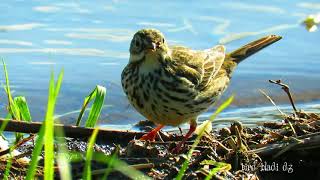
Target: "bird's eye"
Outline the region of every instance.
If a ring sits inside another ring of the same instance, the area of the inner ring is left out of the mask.
[[[162,42],[163,43],[165,43],[165,39],[163,37]]]

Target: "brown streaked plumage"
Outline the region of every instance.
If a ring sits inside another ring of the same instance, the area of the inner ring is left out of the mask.
[[[224,46],[218,45],[212,48],[205,50],[193,50],[182,46],[168,47],[163,35],[160,31],[153,29],[142,29],[135,34],[131,42],[130,49],[130,59],[128,64],[124,69],[122,73],[122,86],[130,102],[135,108],[139,112],[149,120],[160,125],[155,129],[141,139],[154,140],[157,132],[165,125],[177,126],[183,123],[190,122],[190,129],[185,138],[177,147],[177,151],[187,138],[192,134],[196,127],[197,116],[208,109],[220,96],[228,86],[230,81],[231,75],[238,63],[263,48],[281,39],[281,37],[274,35],[267,36],[244,46],[237,50],[226,55]]]

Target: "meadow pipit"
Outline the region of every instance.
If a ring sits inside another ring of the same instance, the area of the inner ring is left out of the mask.
[[[149,120],[157,124],[156,128],[141,138],[143,140],[154,140],[158,131],[165,125],[177,126],[186,122],[190,122],[190,129],[183,139],[176,148],[177,152],[183,144],[192,134],[196,128],[197,124],[197,116],[208,109],[220,96],[225,90],[229,84],[232,72],[241,61],[263,48],[281,39],[281,37],[274,35],[267,36],[246,45],[228,54],[225,54],[225,47],[220,45],[204,50],[194,50],[181,46],[169,47],[163,35],[160,31],[153,29],[142,29],[135,33],[130,45],[130,57],[129,62],[122,72],[122,86],[130,102],[135,108],[139,112]]]

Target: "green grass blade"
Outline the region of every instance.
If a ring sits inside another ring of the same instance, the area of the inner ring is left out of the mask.
[[[5,171],[3,176],[5,180],[10,179],[12,178],[9,178],[9,175],[12,164],[13,157],[12,156],[12,152],[10,149],[8,160],[6,166]]]
[[[224,170],[229,170],[231,169],[231,165],[227,163],[219,162],[213,162],[209,164],[212,165],[216,166],[216,167],[212,169],[209,173],[210,174],[206,176],[205,180],[209,180],[213,178],[211,177],[216,174],[218,172]]]
[[[118,171],[130,178],[133,179],[152,179],[141,172],[131,167],[126,163],[122,161],[117,158],[112,156],[108,156],[102,153],[94,153],[93,156],[93,160],[110,165],[110,161],[112,160],[112,165],[113,169]]]
[[[27,102],[25,97],[19,96],[14,98],[14,103],[18,108],[20,113],[21,119],[22,120],[26,121],[27,122],[31,122],[31,116]]]
[[[9,80],[8,73],[5,62],[2,59],[4,71],[6,84],[4,88],[7,95],[8,103],[8,111],[11,116],[12,119],[20,120],[22,119],[20,110],[19,109],[15,103],[12,97]],[[18,142],[22,137],[23,139],[23,134],[21,133],[15,133],[15,137],[16,137],[15,141]]]
[[[185,172],[186,171],[190,160],[193,152],[197,145],[199,144],[200,140],[204,133],[207,125],[215,119],[217,115],[221,112],[227,107],[230,105],[233,100],[234,96],[232,96],[226,100],[215,112],[214,114],[209,117],[209,121],[207,121],[207,123],[204,127],[200,132],[195,141],[192,145],[192,146],[187,155],[187,159],[184,162],[176,178],[174,179],[178,180],[181,180]]]
[[[79,126],[81,122],[81,120],[83,116],[87,106],[88,106],[89,102],[94,98],[95,98],[96,94],[96,90],[94,89],[85,99],[79,114],[76,124],[76,126]]]
[[[56,129],[55,133],[56,133],[58,138],[56,138],[57,142],[59,145],[57,159],[57,163],[59,168],[60,178],[62,180],[70,180],[72,179],[71,170],[69,159],[67,155],[68,155],[68,151],[64,137],[65,137],[63,130],[60,126],[59,128]]]
[[[230,97],[220,106],[219,107],[215,112],[214,114],[209,117],[209,120],[212,122],[217,116],[219,114],[226,108],[231,104],[234,98],[233,94],[231,97]],[[204,133],[203,131],[202,134]]]
[[[41,127],[39,132],[38,133],[35,145],[32,153],[30,165],[29,165],[26,177],[26,180],[33,180],[36,172],[39,159],[41,151],[43,147],[44,136],[45,130],[45,122],[44,122]]]
[[[8,73],[5,62],[2,60],[4,71],[6,84],[4,88],[6,93],[7,93],[8,103],[8,110],[12,117],[12,119],[15,119],[20,120],[20,114],[18,109],[14,104],[14,103],[11,92],[10,87],[9,79],[8,74]]]
[[[50,180],[54,178],[54,113],[56,100],[59,93],[63,77],[63,70],[62,70],[59,75],[56,84],[54,82],[54,74],[52,71],[49,86],[49,91],[47,109],[45,120],[45,138],[46,142],[44,145],[45,156],[44,177],[45,179]]]
[[[61,86],[64,74],[64,70],[62,69],[58,76],[58,77],[57,81],[55,85],[54,98],[56,102],[56,99],[59,93]]]
[[[1,136],[3,132],[11,118],[10,114],[8,114],[6,118],[5,119],[5,120],[2,124],[0,128],[0,134]]]
[[[108,175],[112,172],[114,166],[114,162],[118,159],[116,159],[117,156],[115,152],[114,154],[112,154],[108,162],[108,167],[105,172],[103,177],[101,178],[103,179],[107,179]]]
[[[94,152],[91,160],[92,160],[109,165],[110,167],[111,161],[112,163],[112,170],[115,170],[120,172],[128,177],[132,179],[143,179],[141,180],[148,179],[146,180],[152,179],[141,172],[131,167],[126,163],[111,155],[112,156],[109,156],[103,153],[99,152]],[[83,157],[82,153],[78,152],[70,152],[68,156],[71,160],[73,162],[81,162]],[[110,169],[108,168],[107,167],[106,171],[110,171]]]
[[[96,124],[100,115],[102,107],[103,106],[106,93],[106,88],[101,86],[97,85],[96,90],[96,96],[94,101],[92,107],[85,125],[85,127],[94,127]]]
[[[83,175],[83,179],[90,180],[91,180],[91,161],[92,159],[94,146],[99,129],[95,128],[89,140],[88,147],[87,145],[86,157],[85,166]]]
[[[49,93],[48,100],[47,111],[44,123],[43,123],[39,132],[38,135],[32,156],[30,166],[29,166],[26,178],[27,180],[31,180],[34,179],[35,171],[36,173],[37,165],[39,160],[39,156],[43,147],[43,142],[45,137],[46,141],[45,146],[45,179],[53,179],[54,152],[53,145],[53,138],[54,134],[53,129],[54,122],[53,121],[54,109],[56,98],[58,94],[61,84],[63,75],[63,71],[60,72],[56,87],[58,87],[59,88],[55,88],[54,81],[54,77],[52,72],[51,77],[49,85]]]
[[[96,87],[85,99],[76,123],[77,126],[79,126],[84,113],[89,103],[94,99],[94,101],[90,110],[88,118],[85,124],[85,127],[94,127],[96,124],[100,115],[102,107],[103,107],[104,101],[106,94],[106,88],[102,86],[97,85]]]
[[[76,162],[76,163],[84,161],[83,160],[83,154],[77,151],[72,151],[74,152],[69,152],[67,158],[68,156],[71,162]]]
[[[55,94],[54,75],[52,71],[50,80],[48,100],[47,109],[45,120],[45,138],[46,142],[44,145],[44,151],[45,157],[44,164],[44,178],[48,180],[49,179],[53,179],[53,175],[54,151],[53,136],[54,138],[53,125],[54,125],[53,121]]]

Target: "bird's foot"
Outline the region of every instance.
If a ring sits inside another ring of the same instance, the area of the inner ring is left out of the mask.
[[[151,141],[155,141],[157,135],[160,130],[160,129],[164,127],[164,125],[160,125],[158,126],[154,129],[148,133],[142,136],[139,140],[146,140],[144,141],[148,140]]]
[[[151,141],[155,141],[156,135],[157,137],[157,132],[155,133],[151,131],[151,132],[148,133],[143,135],[139,140],[142,140],[147,141],[147,140]]]
[[[176,154],[180,153],[181,151],[182,153],[183,147],[185,143],[193,133],[196,129],[196,126],[198,125],[194,124],[190,124],[190,128],[186,135],[185,135],[183,139],[175,148],[171,150],[171,153]]]

